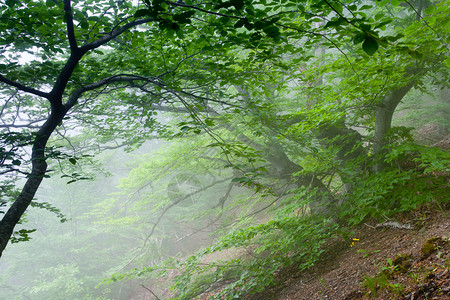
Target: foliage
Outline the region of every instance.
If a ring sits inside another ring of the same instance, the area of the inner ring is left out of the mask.
[[[75,297],[82,291],[82,287],[83,283],[78,279],[76,279],[76,275],[79,271],[76,266],[68,266],[58,265],[60,266],[48,268],[41,273],[39,280],[40,284],[36,286],[31,290],[31,294],[42,295],[39,297],[48,296],[49,291],[60,290],[62,294],[54,296],[61,298],[66,296]]]
[[[434,1],[423,12],[399,5],[401,1],[362,2],[358,1],[294,1],[236,0],[219,2],[146,0],[141,5],[130,1],[7,1],[0,8],[1,93],[6,102],[2,105],[0,158],[5,179],[0,207],[11,205],[3,196],[14,198],[13,207],[25,199],[26,206],[46,209],[62,221],[81,222],[72,233],[84,232],[80,240],[57,267],[48,263],[40,270],[45,282],[30,289],[30,295],[52,294],[57,298],[83,297],[83,286],[91,286],[112,274],[111,283],[124,279],[137,280],[150,274],[162,276],[161,272],[179,271],[172,284],[178,299],[190,299],[208,292],[210,297],[238,298],[276,284],[277,274],[284,268],[295,266],[303,271],[320,260],[325,242],[370,217],[390,216],[432,201],[445,202],[449,160],[448,152],[436,148],[415,144],[409,128],[390,125],[398,104],[424,95],[438,102],[434,87],[448,88],[449,1]],[[104,168],[124,168],[128,175],[111,185],[105,177],[96,182],[80,181],[92,178],[99,165],[92,155],[103,157]],[[38,194],[39,201],[32,201],[42,178],[57,174],[72,185],[60,190],[61,181],[56,181],[48,193]],[[134,162],[124,163],[122,152],[109,161],[107,150],[122,148],[136,155]],[[25,191],[19,195],[13,186],[21,175],[34,184],[32,193]],[[12,242],[28,240],[33,229],[19,229]],[[52,233],[41,241],[51,244],[53,235],[68,243],[69,235]],[[102,259],[82,261],[83,253],[98,252]],[[24,53],[33,54],[27,62],[19,59]],[[69,193],[82,190],[80,200]],[[210,259],[228,253],[230,258]],[[4,217],[5,229],[12,219]]]
[[[248,293],[260,292],[265,288],[276,283],[275,277],[280,268],[296,264],[300,270],[307,269],[318,261],[323,250],[322,245],[326,240],[336,235],[337,225],[327,220],[315,222],[308,218],[302,219],[295,217],[290,217],[277,220],[272,220],[266,223],[235,230],[223,236],[212,246],[200,251],[195,255],[182,260],[175,260],[171,259],[159,266],[134,270],[127,274],[119,274],[112,277],[113,281],[136,276],[144,276],[149,273],[157,273],[158,268],[179,270],[182,274],[175,276],[173,288],[177,291],[177,299],[191,299],[209,291],[211,299],[234,298],[239,298]],[[215,253],[220,254],[228,253],[233,258],[229,260],[220,259],[203,263],[204,259]]]

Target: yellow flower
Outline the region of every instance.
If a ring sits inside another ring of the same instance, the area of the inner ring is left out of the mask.
[[[353,241],[350,246],[351,247],[352,247],[356,244],[354,243],[360,240],[358,238],[354,238],[352,239]]]

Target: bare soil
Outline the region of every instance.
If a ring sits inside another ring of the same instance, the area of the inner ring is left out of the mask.
[[[301,271],[295,266],[280,270],[277,275],[277,285],[257,294],[248,295],[245,300],[290,300],[303,299],[308,300],[337,299],[342,300],[365,299],[398,299],[411,300],[434,299],[441,300],[450,298],[450,202],[445,206],[436,207],[426,206],[412,212],[397,216],[395,220],[388,220],[399,227],[410,225],[411,229],[400,228],[382,225],[375,221],[365,223],[354,230],[350,237],[337,239],[329,242],[320,262],[310,269]],[[136,293],[129,299],[167,299],[174,295],[167,288],[167,278],[158,284],[149,282],[145,285],[136,286]],[[203,294],[200,299],[208,299],[210,294]]]
[[[295,267],[281,271],[278,276],[278,285],[261,293],[247,297],[250,299],[275,299],[279,300],[298,299],[342,299],[346,300],[355,299],[406,299],[410,300],[427,299],[450,299],[450,241],[450,214],[448,210],[426,207],[396,218],[397,225],[408,224],[413,225],[412,229],[397,228],[386,226],[378,226],[377,222],[369,222],[354,230],[354,234],[350,237],[352,244],[348,240],[335,241],[328,246],[322,260],[313,268],[304,272],[298,272]]]

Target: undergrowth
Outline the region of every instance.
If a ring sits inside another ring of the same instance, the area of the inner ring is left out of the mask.
[[[449,164],[450,160],[448,153],[431,148],[409,144],[393,147],[386,160],[390,166],[385,171],[376,173],[366,172],[353,179],[354,185],[350,194],[343,195],[345,202],[327,215],[313,215],[309,213],[297,214],[300,210],[305,212],[304,203],[312,200],[314,193],[298,192],[304,198],[296,205],[291,202],[277,208],[279,213],[275,213],[273,219],[261,224],[233,229],[227,234],[220,237],[216,243],[187,258],[179,259],[171,258],[160,265],[114,275],[109,281],[126,279],[143,276],[168,277],[167,273],[176,269],[177,275],[173,280],[172,290],[176,293],[175,299],[194,299],[202,295],[210,299],[233,299],[242,298],[246,295],[259,292],[276,284],[278,273],[284,268],[295,266],[300,270],[305,270],[315,265],[322,257],[325,243],[333,237],[348,237],[352,227],[369,218],[380,218],[412,210],[421,205],[432,202],[438,205],[448,205],[447,193]],[[402,285],[390,285],[387,272],[382,272],[375,277],[365,277],[364,284],[374,295],[380,289],[388,288],[397,293],[401,293]],[[226,252],[231,253],[232,259],[223,259],[207,260],[211,255]],[[431,157],[439,157],[439,161],[428,159]]]

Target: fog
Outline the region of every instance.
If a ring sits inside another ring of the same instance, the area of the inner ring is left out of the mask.
[[[106,283],[101,283],[115,274],[128,271],[134,268],[148,267],[162,262],[166,259],[194,253],[203,246],[209,245],[216,237],[215,231],[244,211],[240,206],[233,207],[233,203],[250,195],[247,188],[230,185],[229,171],[223,170],[219,172],[208,168],[203,161],[192,162],[186,159],[185,154],[179,153],[175,157],[173,151],[180,151],[179,143],[154,140],[129,153],[122,150],[105,151],[96,158],[102,166],[93,180],[82,180],[67,184],[69,180],[56,171],[51,178],[46,178],[34,201],[51,203],[68,220],[62,223],[56,212],[33,207],[28,210],[25,220],[18,229],[38,229],[30,235],[31,241],[9,244],[0,262],[0,291],[8,299],[135,299],[149,293],[142,286],[149,288],[149,279],[144,278]],[[158,285],[157,293],[168,293],[169,286]],[[223,213],[222,207],[228,207],[229,213]],[[210,149],[206,149],[211,154],[215,153]],[[198,142],[192,141],[193,147]]]

